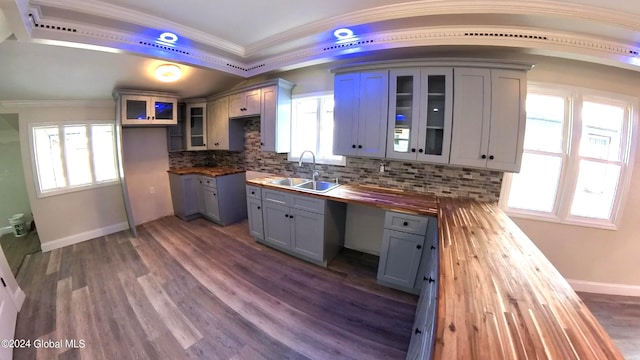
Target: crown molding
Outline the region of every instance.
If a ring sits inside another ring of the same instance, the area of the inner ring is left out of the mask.
[[[615,61],[624,67],[640,70],[640,48],[635,46],[598,37],[533,28],[494,26],[452,26],[448,27],[428,27],[406,30],[392,31],[364,36],[351,43],[339,44],[328,42],[266,59],[260,62],[262,66],[255,71],[251,71],[246,75],[253,76],[266,72],[286,68],[295,68],[296,64],[328,61],[350,54],[384,49],[425,46],[450,45],[477,45],[524,48],[565,54],[569,53],[604,60],[608,62]],[[258,63],[248,65],[253,67]]]
[[[245,51],[242,46],[196,29],[142,12],[106,3],[101,1],[89,0],[38,0],[30,2],[32,6],[47,6],[69,10],[83,13],[87,13],[98,16],[145,26],[151,28],[160,29],[172,29],[184,37],[219,49],[238,56],[245,56]]]
[[[557,1],[533,0],[534,1],[505,0],[497,2],[493,0],[424,0],[407,3],[390,5],[358,11],[318,21],[281,33],[251,44],[246,47],[244,52],[247,57],[257,55],[261,52],[273,46],[320,33],[329,31],[347,24],[351,26],[396,19],[425,16],[463,14],[506,14],[529,15],[543,15],[561,17],[576,18],[624,27],[633,30],[640,30],[640,19],[637,15],[603,8]]]
[[[7,109],[30,108],[55,107],[115,107],[115,103],[114,100],[4,100],[0,102],[0,107]]]

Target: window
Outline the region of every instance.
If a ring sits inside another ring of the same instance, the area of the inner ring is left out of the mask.
[[[119,181],[116,167],[114,125],[110,123],[68,124],[48,124],[31,124],[30,129],[30,139],[31,143],[35,178],[38,197],[48,196],[105,184],[113,183]]]
[[[503,208],[511,215],[536,219],[607,228],[614,228],[618,217],[631,174],[636,100],[617,95],[596,93],[585,89],[574,89],[529,85],[526,107],[527,113],[524,147],[521,170],[519,174],[506,174],[500,201]]]
[[[324,94],[311,96],[297,97],[293,99],[292,118],[291,145],[291,151],[288,158],[291,161],[298,161],[301,153],[305,150],[310,150],[314,152],[316,156],[316,163],[339,165],[345,165],[345,157],[341,156],[333,155],[333,117],[334,103],[333,94]]]

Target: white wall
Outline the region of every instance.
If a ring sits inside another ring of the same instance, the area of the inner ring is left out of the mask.
[[[11,215],[18,213],[23,213],[28,221],[31,211],[24,179],[23,163],[15,160],[21,159],[21,152],[19,139],[18,122],[18,114],[0,114],[0,200],[0,228],[9,226],[8,219]]]
[[[6,110],[18,113],[19,119],[21,153],[26,187],[34,218],[36,222],[43,250],[47,250],[77,242],[91,239],[104,234],[122,229],[127,228],[121,189],[119,184],[42,198],[37,198],[28,137],[28,124],[37,122],[60,121],[115,120],[115,104],[111,106],[32,106]]]
[[[640,223],[638,216],[640,212],[640,146],[636,146],[635,162],[631,185],[623,211],[623,216],[617,231],[599,229],[520,219],[513,219],[521,228],[537,245],[563,275],[565,278],[591,282],[632,285],[640,286]],[[564,60],[552,60],[539,58],[534,69],[529,74],[529,80],[534,81],[570,85],[618,93],[636,97],[640,94],[640,72]]]
[[[138,225],[164,216],[173,215],[173,211],[168,174],[169,164],[167,146],[166,127],[157,128],[123,128],[123,153],[124,171],[135,223]]]

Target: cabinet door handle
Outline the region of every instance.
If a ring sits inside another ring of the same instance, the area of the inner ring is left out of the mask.
[[[491,154],[489,157],[490,160],[493,160],[494,158],[493,154],[492,156]]]
[[[408,226],[408,222],[406,220],[404,223],[403,221],[403,226]]]
[[[257,206],[257,209],[260,210],[262,208],[259,206]]]
[[[415,150],[417,149],[413,148],[412,147],[411,152],[415,153],[417,151]]]
[[[433,283],[435,280],[434,279],[430,277],[428,279],[426,276],[424,277],[423,278],[424,281],[428,281],[429,283]]]
[[[147,116],[147,120],[150,120],[152,118],[149,116]]]
[[[252,193],[250,194],[255,195],[255,192],[253,191],[250,192]]]
[[[289,215],[289,218],[292,219],[295,217],[293,215]]]
[[[358,148],[361,149],[362,149],[362,145],[358,145]]]
[[[435,281],[433,278],[429,277],[428,280],[429,284],[430,283],[436,282]]]
[[[263,146],[264,144],[265,143],[261,142],[260,145]]]
[[[422,149],[417,150],[420,152],[418,153],[422,153],[425,151]]]
[[[216,196],[218,195],[215,193],[213,193],[214,198]]]
[[[417,249],[421,249],[422,247],[423,246],[418,244],[416,247]]]
[[[482,155],[481,156],[482,159],[486,159],[488,157],[484,154]]]
[[[431,247],[431,250],[435,250],[436,248],[433,244]]]
[[[415,334],[420,334],[423,332],[418,328],[415,329]]]
[[[287,214],[283,215],[287,218],[290,216]]]
[[[355,150],[356,146],[355,144],[351,146],[353,147],[351,148],[354,148]]]
[[[152,120],[155,120],[155,116],[152,116]]]

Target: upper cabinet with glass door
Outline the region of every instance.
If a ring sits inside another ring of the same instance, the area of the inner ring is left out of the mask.
[[[206,106],[206,102],[200,102],[196,103],[187,103],[186,128],[187,150],[207,150],[207,133]]]
[[[118,109],[118,114],[123,126],[139,126],[156,125],[164,126],[177,124],[177,104],[178,98],[170,94],[136,91],[119,90],[114,93],[116,98]]]
[[[448,163],[452,120],[452,97],[453,91],[452,68],[413,68],[390,70],[390,76],[388,138],[386,157],[395,159],[410,160],[415,160],[438,163]]]

